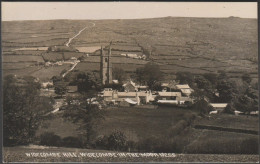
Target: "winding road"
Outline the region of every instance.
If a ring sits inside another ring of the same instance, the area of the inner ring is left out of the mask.
[[[65,44],[68,48],[69,46],[69,45],[73,39],[77,37],[77,36],[81,34],[81,32],[82,32],[86,29],[90,27],[88,26],[86,26],[86,27],[79,31],[76,35],[69,39],[69,41]],[[61,76],[64,77],[69,73],[69,72],[73,70],[80,61],[76,61],[78,62],[75,62],[73,66],[67,71]],[[95,23],[91,22],[92,23],[92,27],[96,26],[95,25]]]
[[[77,37],[77,36],[81,34],[81,32],[82,32],[86,29],[90,27],[88,26],[86,26],[86,27],[79,31],[76,35],[71,38],[69,38],[69,41],[64,45],[68,47],[69,47],[69,45],[73,39]],[[95,25],[95,23],[91,22],[92,23],[92,27],[96,26]]]

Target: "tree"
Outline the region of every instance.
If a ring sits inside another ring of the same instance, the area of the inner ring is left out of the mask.
[[[114,150],[118,150],[116,151],[123,150],[126,148],[126,137],[124,133],[120,131],[114,131],[108,138],[108,145],[107,145],[109,149]]]
[[[213,108],[213,107],[209,105],[209,103],[203,99],[202,99],[198,101],[194,104],[193,108],[194,106],[195,110],[199,111],[200,114],[205,115],[203,114],[207,114],[214,109]]]
[[[252,80],[252,79],[248,73],[244,73],[241,78],[242,80],[248,84],[250,84]]]
[[[234,114],[235,110],[234,105],[233,103],[229,103],[225,108],[223,111],[224,113],[233,114]]]
[[[125,72],[122,68],[116,67],[114,67],[113,70],[113,79],[119,80],[118,81],[121,85],[123,81],[126,80],[127,76]]]
[[[145,66],[141,68],[137,68],[136,70],[137,80],[140,84],[146,84],[151,89],[153,88],[155,84],[161,81],[163,77],[163,75],[160,69],[159,65],[158,65],[154,63],[150,62],[145,65]]]
[[[65,111],[63,117],[71,120],[74,122],[81,122],[82,124],[81,128],[85,130],[86,134],[87,141],[89,144],[93,136],[95,136],[95,133],[96,127],[101,120],[104,119],[104,112],[101,108],[100,110],[97,105],[89,103],[82,105],[69,105],[67,109]]]
[[[213,97],[214,93],[214,88],[210,81],[205,78],[202,76],[198,77],[197,78],[196,76],[195,81],[197,85],[197,88],[195,87],[194,86],[195,90],[199,90],[197,89],[201,90],[201,93],[199,94],[203,94],[203,95],[211,100],[213,100],[214,96]]]
[[[4,78],[3,93],[3,129],[4,135],[3,137],[4,141],[4,145],[8,146],[13,145],[30,143],[34,139],[35,133],[41,122],[47,117],[43,115],[52,110],[52,105],[50,99],[47,97],[41,97],[39,88],[40,85],[35,78],[27,76],[26,78],[20,77],[12,76],[8,76]]]
[[[53,76],[51,79],[55,85],[56,82],[62,81],[62,77],[60,76]]]
[[[213,73],[206,73],[202,75],[205,77],[203,78],[206,78],[213,86],[216,85],[217,79],[217,74]]]
[[[55,93],[61,96],[62,97],[65,93],[66,95],[67,89],[67,87],[65,82],[61,81],[57,82],[54,84]]]
[[[235,85],[229,81],[225,80],[220,80],[222,81],[219,81],[217,85],[217,89],[219,93],[219,97],[218,101],[222,103],[227,103],[231,102],[232,99],[237,92],[236,87],[237,86],[233,86]]]
[[[76,79],[77,77],[76,81],[78,88],[79,92],[84,93],[82,92],[98,91],[101,89],[101,84],[100,80],[96,77],[94,73],[92,71],[92,75],[91,73],[80,72],[78,73]]]
[[[180,81],[180,84],[189,84],[192,88],[194,80],[194,75],[189,72],[178,72],[176,75],[176,79]]]
[[[258,104],[255,103],[254,99],[251,98],[246,95],[241,95],[235,99],[235,103],[234,104],[236,109],[243,112],[250,113],[252,111],[254,111],[258,110]]]

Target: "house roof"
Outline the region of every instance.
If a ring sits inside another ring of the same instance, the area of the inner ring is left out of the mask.
[[[135,88],[135,83],[131,81],[129,81],[124,84],[123,85],[124,88],[126,85],[130,85],[130,84],[134,86]]]
[[[138,92],[138,96],[146,96],[150,93],[145,92]]]
[[[136,92],[118,92],[118,96],[121,97],[127,97],[127,96],[131,97],[135,97],[136,96]]]
[[[190,89],[190,88],[188,84],[180,84],[175,86],[179,89]]]
[[[68,91],[71,92],[76,92],[78,89],[78,87],[76,86],[67,86]]]
[[[227,105],[227,103],[210,103],[211,106],[215,108],[225,108]]]
[[[168,83],[162,83],[161,85],[162,87],[166,87],[170,84]]]
[[[109,96],[113,97],[112,96],[113,91],[106,91],[105,89],[104,94],[105,97],[111,97]]]
[[[120,82],[117,80],[112,80],[113,83],[118,84]]]
[[[181,92],[186,94],[190,94],[191,93],[191,89],[181,89]]]
[[[138,85],[135,87],[145,89],[149,87],[147,86],[140,86]]]
[[[136,104],[138,103],[128,98],[126,98],[125,101],[131,104]]]
[[[193,100],[189,97],[181,97],[180,96],[179,101],[191,101]]]
[[[158,92],[159,96],[170,96],[168,97],[173,96],[181,96],[181,92]]]

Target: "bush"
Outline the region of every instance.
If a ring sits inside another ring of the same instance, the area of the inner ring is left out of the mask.
[[[98,138],[95,143],[95,147],[97,148],[113,150],[122,151],[126,150],[132,146],[132,149],[134,144],[135,143],[127,142],[127,141],[126,137],[124,133],[119,131],[114,131],[113,133],[108,136],[105,135],[105,136],[98,137]]]
[[[180,121],[174,126],[170,128],[169,134],[171,137],[175,136],[179,134],[189,125],[187,121],[183,120]]]
[[[95,146],[94,144],[95,148],[102,149],[108,149],[108,136],[104,135],[106,136],[102,136],[98,137],[96,141],[95,142]]]
[[[228,104],[224,110],[222,111],[225,113],[230,114],[234,114],[235,108],[234,109],[233,104]]]
[[[62,139],[62,146],[67,147],[79,148],[83,148],[84,146],[83,142],[79,138],[68,136],[70,137],[66,137]]]
[[[124,133],[120,131],[116,131],[112,133],[108,138],[108,145],[107,145],[110,150],[125,150],[126,148],[126,137]]]
[[[40,137],[40,145],[51,146],[60,146],[61,144],[61,138],[53,133],[54,132],[47,132],[43,133]]]

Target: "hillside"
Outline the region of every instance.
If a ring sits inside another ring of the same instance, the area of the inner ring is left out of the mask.
[[[257,53],[257,19],[231,18],[192,18],[170,17],[165,18],[118,20],[60,20],[38,21],[24,21],[2,22],[2,42],[4,54],[8,53],[11,50],[24,47],[45,47],[57,45],[64,45],[68,40],[80,30],[87,26],[90,27],[83,31],[82,30],[81,34],[72,40],[71,45],[81,51],[88,52],[92,52],[102,45],[107,46],[111,40],[113,45],[112,46],[113,58],[121,57],[119,63],[115,62],[114,66],[124,67],[121,63],[127,63],[129,59],[120,55],[128,53],[140,55],[144,54],[148,56],[150,55],[150,59],[158,63],[165,74],[167,79],[171,79],[173,74],[180,71],[188,71],[197,74],[209,72],[216,72],[220,70],[225,70],[231,76],[236,78],[241,76],[242,72],[247,72],[256,78],[258,66]],[[141,64],[136,58],[134,63],[130,63],[127,71],[131,73]],[[86,68],[92,60],[95,61],[95,56],[90,56],[87,61]],[[92,23],[96,24],[92,28]],[[18,55],[23,53],[17,52]]]

